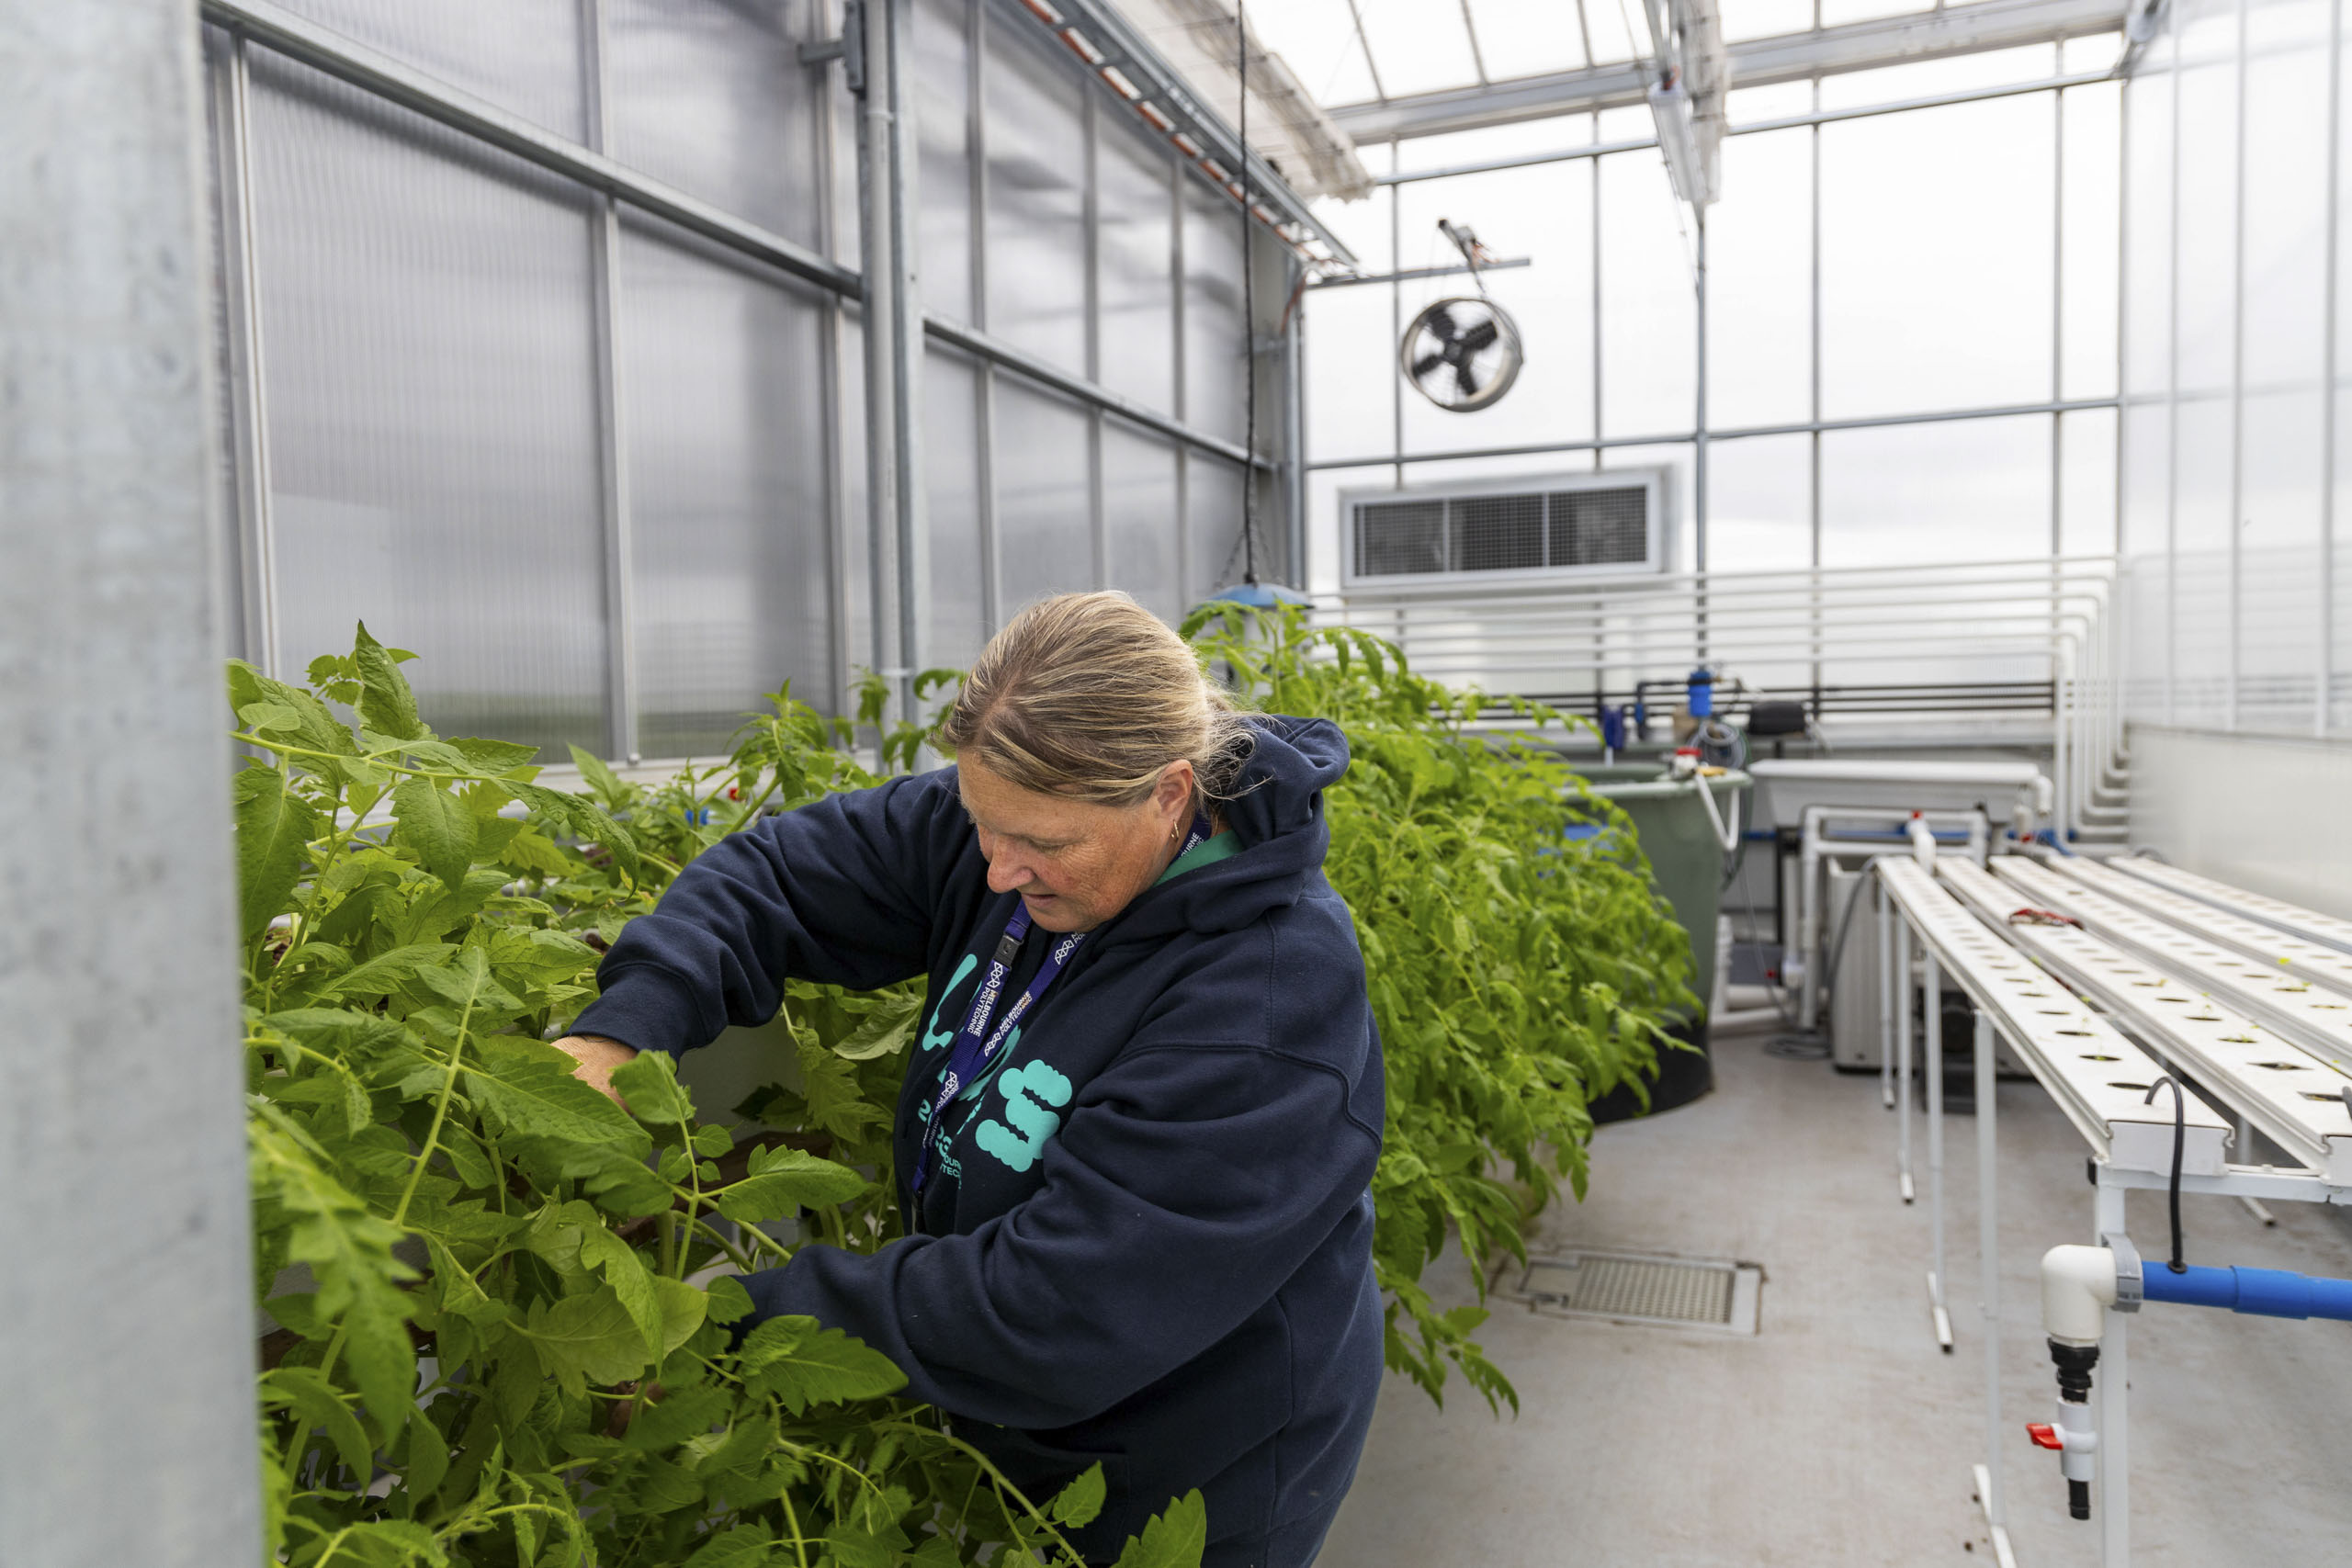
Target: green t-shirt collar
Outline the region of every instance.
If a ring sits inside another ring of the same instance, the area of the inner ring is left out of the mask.
[[[1215,834],[1181,855],[1168,866],[1152,886],[1159,886],[1188,873],[1219,862],[1239,852],[1242,847],[1235,834],[1229,829]]]

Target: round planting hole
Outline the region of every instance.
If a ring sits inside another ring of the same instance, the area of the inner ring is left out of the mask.
[[[2255,1037],[2235,1034],[2220,1037],[2223,1042],[2237,1043],[2256,1043]]]
[[[2267,1061],[2253,1064],[2257,1066],[2275,1071],[2285,1071],[2302,1070],[2300,1065],[2284,1061]]]
[[[2086,1053],[2080,1055],[2080,1059],[2095,1062],[2114,1062],[2121,1059],[2110,1055]]]
[[[2120,1081],[2112,1081],[2109,1087],[2129,1091],[2146,1092],[2151,1086],[2145,1083]]]
[[[2068,1029],[2063,1029],[2054,1032],[2060,1035],[2069,1037],[2088,1038],[2094,1037],[2092,1032]],[[2113,1059],[2111,1058],[2098,1058],[2102,1059]]]

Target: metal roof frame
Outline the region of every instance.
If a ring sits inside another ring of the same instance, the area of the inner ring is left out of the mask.
[[[1728,45],[1733,88],[1799,81],[1915,61],[1955,56],[2120,30],[2125,21],[2128,0],[1978,0],[1970,4]],[[1655,69],[1650,60],[1636,60],[1510,81],[1329,107],[1330,117],[1360,144],[1400,140],[1643,103]]]

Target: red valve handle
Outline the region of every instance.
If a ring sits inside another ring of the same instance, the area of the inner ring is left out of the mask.
[[[2064,1445],[2054,1427],[2051,1424],[2029,1423],[2026,1428],[2030,1438],[2035,1446],[2052,1450],[2063,1450]]]

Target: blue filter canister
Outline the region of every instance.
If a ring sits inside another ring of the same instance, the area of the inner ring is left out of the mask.
[[[1712,689],[1714,677],[1712,672],[1702,668],[1692,671],[1689,678],[1687,705],[1689,713],[1695,718],[1706,718],[1712,716],[1713,702]]]

